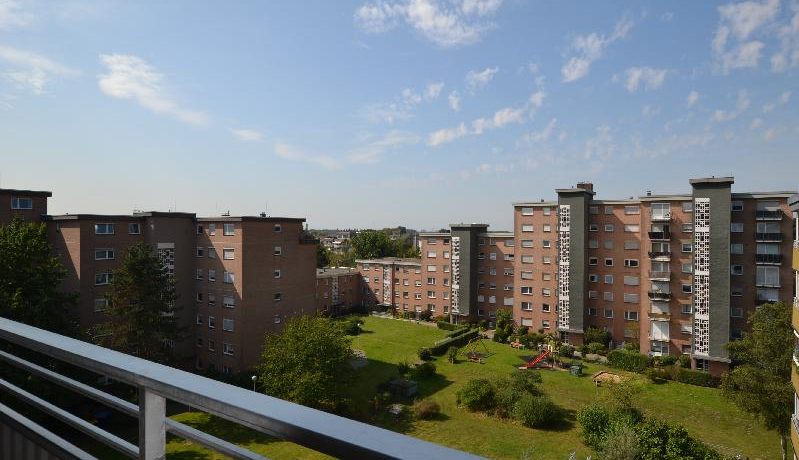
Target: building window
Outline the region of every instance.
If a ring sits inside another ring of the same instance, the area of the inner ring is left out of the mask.
[[[203,294],[201,292],[197,292],[196,295],[196,302],[202,302],[203,300]]]
[[[759,286],[780,287],[779,271],[779,267],[773,266],[756,266],[756,284]]]
[[[214,236],[216,233],[216,224],[214,223],[209,223],[208,226],[208,231],[209,235]],[[198,234],[200,233],[202,232],[198,232]]]
[[[692,252],[692,243],[682,243],[682,245],[681,252],[686,253],[688,253]]]
[[[598,265],[598,258],[596,257],[589,257],[588,261],[588,265],[590,266],[594,266]]]
[[[546,329],[550,328],[550,321],[548,320],[542,320],[542,328]]]
[[[742,211],[743,211],[743,201],[732,201],[731,204],[731,211],[735,212]]]
[[[551,257],[549,256],[543,256],[542,260],[544,264],[551,264]]]
[[[427,257],[430,258],[436,258],[437,254],[436,251],[428,251],[427,253]]]
[[[734,275],[743,275],[743,266],[741,265],[732,265],[731,268],[731,274]]]
[[[196,317],[196,324],[198,325],[202,325],[203,323],[202,315],[201,314],[197,314]]]
[[[640,207],[638,206],[624,206],[624,214],[627,215],[636,215],[640,214]]]
[[[533,215],[534,209],[533,207],[522,207],[521,210],[522,215],[526,216],[530,216]]]
[[[521,262],[526,264],[533,263],[534,261],[534,259],[532,255],[522,255],[521,258]]]
[[[634,268],[639,267],[639,260],[637,259],[625,259],[624,262],[624,266],[628,268]]]
[[[591,249],[595,249],[599,247],[599,245],[598,240],[592,239],[587,243],[589,243],[588,247]]]
[[[589,231],[592,232],[597,232],[599,227],[598,228],[598,224],[589,224]]]
[[[593,291],[589,290],[588,293],[588,298],[591,299],[598,299],[598,291]]]
[[[208,316],[208,325],[209,329],[214,329],[215,327],[215,317],[213,316]]]
[[[738,255],[743,254],[744,250],[744,245],[741,243],[734,243],[730,244],[730,253]]]
[[[533,293],[533,288],[530,286],[522,286],[520,292],[524,295],[532,295]]]
[[[542,288],[542,295],[546,297],[552,296],[551,295],[551,290],[548,288]]]
[[[215,352],[215,341],[213,340],[208,340],[208,350],[212,352]]]
[[[603,300],[608,301],[613,301],[614,299],[614,293],[612,292],[607,291],[603,292]]]
[[[225,318],[223,320],[223,330],[231,332],[234,331],[234,320]]]
[[[202,280],[203,278],[203,270],[201,269],[196,269],[196,279],[198,280]]]
[[[733,233],[742,233],[743,231],[743,223],[731,223],[730,226],[730,232]]]
[[[274,224],[273,229],[273,231],[277,233],[282,232],[282,225],[280,224]]]
[[[231,223],[224,223],[223,226],[223,235],[226,236],[230,236],[234,235],[235,231],[235,224]]]
[[[614,245],[613,240],[605,240],[603,245],[605,249],[613,249]]]
[[[542,244],[544,248],[551,248],[551,240],[543,240]]]
[[[681,287],[683,293],[690,294],[692,293],[692,285],[688,284],[682,284]]]
[[[532,311],[533,307],[531,302],[521,302],[521,309],[525,311]]]
[[[437,266],[435,265],[428,265],[427,268],[427,272],[436,272],[437,270]]]
[[[110,223],[99,223],[94,226],[95,230],[95,234],[100,235],[110,235],[114,234],[114,224]]]
[[[195,256],[198,257],[204,257],[204,248],[202,247],[196,247],[195,250]]]
[[[281,278],[281,270],[279,269],[275,269],[273,273],[275,279],[277,279]]]
[[[273,294],[273,299],[274,301],[278,301],[282,300],[282,293],[278,292]]]
[[[542,207],[543,215],[547,216],[551,215],[551,208],[549,207],[544,207],[543,209]]]
[[[427,284],[429,285],[433,285],[437,284],[435,282],[436,279],[433,277],[428,277],[427,280]]]
[[[613,207],[611,206],[605,206],[604,209],[604,214],[608,215],[612,215],[613,213]]]
[[[640,299],[639,294],[633,293],[625,293],[623,297],[624,302],[627,303],[639,303]]]
[[[235,277],[233,272],[224,271],[223,276],[223,282],[229,284],[230,284],[234,283]]]
[[[638,321],[639,319],[639,313],[636,311],[625,311],[624,314],[624,319],[628,321]]]
[[[12,197],[11,204],[11,208],[14,210],[29,210],[33,208],[33,202],[31,198],[17,197]]]
[[[610,267],[614,266],[614,262],[613,258],[605,258],[604,261],[604,265],[608,267]]]
[[[552,275],[553,274],[544,272],[543,274],[542,272],[542,280],[545,281],[551,281],[552,279]]]
[[[139,223],[129,223],[128,226],[128,233],[131,234],[141,234],[141,227]]]
[[[604,311],[604,317],[610,319],[612,319],[614,315],[613,314],[613,310],[608,308],[605,308]]]
[[[613,284],[614,281],[613,276],[614,275],[606,275],[605,274],[604,279],[605,284]]]
[[[614,225],[612,224],[605,224],[604,229],[605,232],[613,232],[614,230]]]
[[[204,341],[202,337],[198,337],[196,341],[196,346],[199,347],[203,347]]]
[[[113,274],[109,272],[105,272],[103,273],[97,273],[95,276],[95,285],[99,286],[100,285],[106,285],[110,284],[113,280]]]
[[[100,249],[95,249],[95,260],[112,260],[115,258],[115,254],[114,249],[108,248],[104,248]]]
[[[94,311],[97,312],[101,312],[106,310],[109,304],[109,302],[107,298],[98,298],[94,300]]]
[[[640,230],[640,226],[638,225],[625,225],[624,227],[624,231],[627,232],[638,233]]]
[[[533,240],[522,240],[521,245],[524,248],[532,248],[533,246]]]
[[[693,202],[691,201],[686,201],[682,203],[682,211],[686,213],[694,212],[693,211],[693,207],[694,209]]]
[[[489,260],[497,260],[497,254],[494,252],[490,252],[489,255]]]
[[[706,372],[710,371],[709,370],[709,361],[705,359],[695,359],[696,366],[696,370]]]
[[[596,274],[589,274],[589,281],[592,282],[598,282],[599,278],[600,277]]]
[[[234,347],[232,344],[223,342],[223,353],[226,355],[233,356],[234,354]]]
[[[588,315],[591,316],[597,316],[597,313],[596,308],[592,307],[589,307],[588,310]]]
[[[207,296],[208,300],[208,305],[210,306],[214,306],[215,304],[215,294],[211,293],[210,292]]]
[[[692,264],[690,263],[683,263],[681,267],[682,274],[683,273],[691,274],[692,272]]]
[[[229,295],[224,295],[223,298],[223,306],[226,308],[234,308],[235,306],[235,300],[233,296]]]
[[[213,282],[216,280],[216,271],[212,269],[209,269],[208,272],[208,281]]]
[[[640,245],[638,241],[636,240],[625,240],[624,245],[624,249],[627,250],[636,250],[640,249]]]
[[[280,246],[274,246],[273,250],[273,254],[276,256],[279,256],[283,254],[282,251],[282,247]]]
[[[689,315],[693,313],[692,306],[692,304],[681,304],[681,313],[687,315]]]
[[[534,228],[532,224],[524,224],[526,225],[522,225],[522,232],[533,232],[534,230]]]
[[[624,283],[625,285],[634,286],[640,285],[640,278],[637,276],[624,276]]]
[[[234,260],[235,258],[235,250],[232,248],[223,248],[223,259],[226,260]]]
[[[531,271],[522,271],[521,274],[521,279],[525,279],[525,280],[529,279],[533,279],[533,272]]]

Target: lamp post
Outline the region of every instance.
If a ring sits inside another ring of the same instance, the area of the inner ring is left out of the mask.
[[[256,391],[256,383],[257,377],[256,375],[252,375],[251,379],[253,384],[253,391]]]

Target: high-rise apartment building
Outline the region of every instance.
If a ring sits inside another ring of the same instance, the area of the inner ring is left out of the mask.
[[[335,316],[347,313],[354,307],[362,305],[361,275],[356,268],[340,267],[317,269],[316,282],[316,293],[317,309],[319,313]]]
[[[362,301],[364,306],[371,308],[378,306],[405,311],[421,311],[423,303],[422,294],[422,271],[419,259],[405,258],[382,258],[378,259],[356,259],[357,269],[361,276]]]

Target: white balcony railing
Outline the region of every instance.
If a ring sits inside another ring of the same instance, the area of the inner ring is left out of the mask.
[[[165,417],[166,400],[172,400],[272,436],[339,458],[463,459],[479,457],[442,446],[240,388],[6,319],[0,317],[0,339],[18,346],[138,388],[139,406],[1,350],[0,361],[51,382],[137,419],[139,426],[139,442],[136,446],[46,401],[7,381],[0,379],[0,391],[39,410],[128,457],[150,460],[164,458],[166,433],[189,440],[231,457],[241,459],[263,459],[260,455]],[[31,434],[29,440],[62,458],[90,459],[91,455],[0,404],[0,421],[12,418],[19,429]]]

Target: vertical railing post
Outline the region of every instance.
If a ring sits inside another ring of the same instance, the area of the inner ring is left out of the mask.
[[[165,398],[150,391],[144,387],[139,387],[139,456],[140,460],[163,460],[165,456],[166,426],[165,414],[166,406],[166,402]]]

